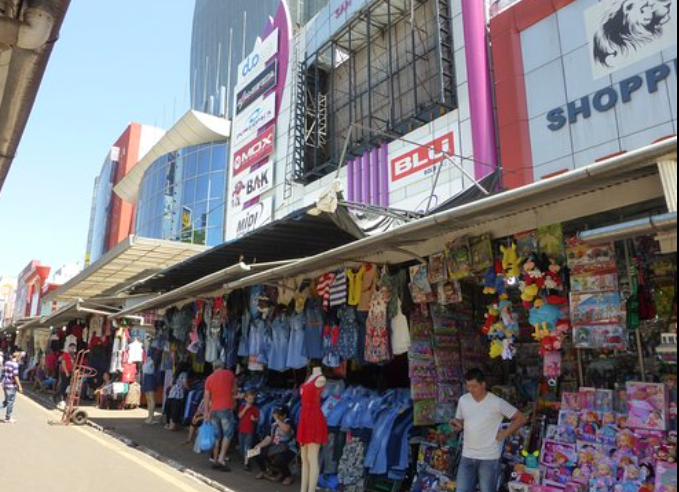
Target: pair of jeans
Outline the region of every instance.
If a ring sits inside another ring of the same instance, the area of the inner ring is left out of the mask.
[[[12,389],[6,388],[4,390],[4,405],[2,405],[6,407],[6,420],[10,420],[12,417],[14,406],[16,401],[17,389],[13,388]]]
[[[463,457],[459,466],[457,481],[458,492],[475,492],[480,485],[480,492],[496,492],[498,487],[499,460],[476,460]]]
[[[254,448],[255,442],[255,435],[251,433],[245,434],[247,433],[239,433],[239,446],[241,454],[243,457],[246,465],[248,461],[248,453]]]
[[[56,392],[54,396],[54,402],[58,403],[66,399],[66,393],[68,389],[71,385],[71,375],[66,375],[62,373],[59,379],[59,383]]]
[[[234,438],[236,430],[236,420],[234,412],[231,410],[212,411],[212,421],[216,428],[218,440],[226,439],[230,441]]]

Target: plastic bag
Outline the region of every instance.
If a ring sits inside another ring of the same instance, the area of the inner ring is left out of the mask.
[[[216,443],[217,439],[217,434],[215,426],[212,422],[206,422],[200,427],[198,435],[196,448],[200,450],[201,453],[208,453],[212,451]]]

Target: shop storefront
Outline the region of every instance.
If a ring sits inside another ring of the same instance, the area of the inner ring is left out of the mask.
[[[323,450],[321,486],[333,490],[383,490],[428,491],[453,490],[460,451],[459,438],[448,425],[464,390],[464,372],[481,367],[491,378],[493,391],[530,415],[530,423],[519,435],[503,444],[501,489],[518,491],[673,490],[676,482],[676,364],[676,336],[676,242],[657,240],[676,230],[676,212],[670,212],[656,161],[676,158],[676,139],[537,183],[515,192],[505,192],[404,226],[381,236],[367,238],[307,259],[233,279],[233,270],[212,276],[210,282],[182,292],[186,301],[168,294],[150,347],[168,388],[179,368],[191,374],[194,383],[187,397],[185,418],[189,419],[202,398],[201,381],[217,359],[238,370],[240,390],[255,389],[262,414],[258,431],[266,435],[273,408],[284,405],[297,423],[300,409],[299,391],[312,361],[321,361],[328,381],[323,397],[323,410],[330,427],[330,442]],[[117,316],[134,314],[130,308]]]

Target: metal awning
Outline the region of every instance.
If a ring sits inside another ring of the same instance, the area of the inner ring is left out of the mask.
[[[3,0],[0,5],[0,192],[14,159],[36,99],[47,65],[60,34],[61,28],[70,5],[70,0],[34,0],[30,2],[15,0]]]
[[[156,160],[170,153],[189,147],[206,143],[225,140],[230,137],[231,129],[231,124],[230,120],[193,110],[189,110],[156,144],[114,188],[114,192],[125,201],[131,203],[136,203],[141,182],[145,172]]]
[[[121,289],[131,283],[150,276],[166,268],[181,262],[206,250],[205,246],[130,236],[77,276],[45,297],[44,301],[71,301],[79,299],[92,299],[98,297],[115,294]]]
[[[381,235],[368,237],[295,263],[250,276],[244,279],[226,284],[223,289],[228,292],[281,279],[316,275],[340,266],[366,262],[398,264],[423,258],[444,250],[446,244],[457,237],[472,236],[489,233],[496,237],[502,237],[556,223],[563,223],[648,202],[664,203],[664,193],[657,164],[662,159],[677,160],[677,137],[663,142],[517,189],[504,192],[406,224]]]
[[[312,206],[295,212],[282,219],[261,228],[239,239],[213,248],[165,270],[150,278],[131,286],[126,291],[134,294],[167,292],[174,290],[219,271],[242,262],[252,265],[293,260],[311,256],[357,240],[366,236],[345,209],[339,209],[336,215],[311,216],[307,213]]]
[[[235,265],[214,273],[187,285],[140,303],[114,314],[112,318],[121,318],[133,314],[167,307],[182,301],[204,297],[214,297],[219,294],[225,282],[232,282],[246,277],[252,274],[296,262],[296,260],[290,260],[271,263],[255,264],[249,265],[241,262]]]

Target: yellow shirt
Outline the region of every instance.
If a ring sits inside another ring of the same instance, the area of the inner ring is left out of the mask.
[[[350,269],[347,269],[346,273],[348,281],[348,304],[351,306],[357,306],[360,304],[364,275],[366,270],[364,265],[356,272]]]

